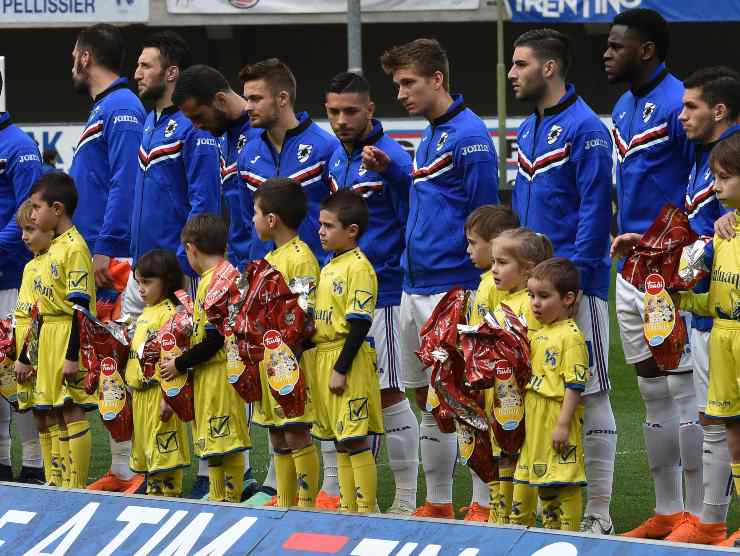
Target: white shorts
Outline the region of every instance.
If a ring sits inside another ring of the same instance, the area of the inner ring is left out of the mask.
[[[709,343],[710,331],[703,332],[692,328],[690,335],[691,350],[693,358],[693,376],[696,395],[696,400],[699,411],[703,413],[706,408],[709,380]]]
[[[399,320],[400,306],[389,306],[375,310],[372,324],[368,335],[373,338],[373,343],[377,356],[377,372],[381,390],[392,389],[402,391],[403,387],[400,380],[400,371]]]
[[[121,305],[121,315],[131,316],[132,322],[136,321],[143,311],[146,305],[140,295],[137,283],[134,276],[134,272],[131,272],[124,291],[122,292],[123,298]],[[185,275],[186,290],[193,299],[197,288],[198,279]]]
[[[589,377],[583,394],[586,395],[609,391],[611,387],[608,370],[609,366],[609,313],[607,301],[594,296],[584,296],[579,303],[576,319],[577,324],[584,336],[587,345],[589,357]]]
[[[616,313],[625,360],[629,364],[635,364],[650,359],[652,355],[644,336],[643,327],[643,316],[644,294],[617,274],[616,285]],[[678,367],[672,370],[684,372],[692,370],[693,366],[690,343],[687,341],[685,350]],[[691,314],[681,311],[681,315],[687,327],[687,331],[690,330],[691,320]]]
[[[402,385],[406,388],[420,388],[430,385],[430,372],[425,369],[415,353],[420,347],[420,341],[419,332],[439,302],[447,292],[430,295],[409,294],[405,292],[402,295],[399,315],[400,329],[401,377]]]
[[[17,302],[19,291],[18,289],[7,289],[5,290],[0,290],[0,319],[4,319],[13,314],[15,310]]]

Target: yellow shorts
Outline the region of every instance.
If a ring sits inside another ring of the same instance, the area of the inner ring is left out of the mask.
[[[709,384],[705,412],[706,416],[711,418],[734,419],[740,418],[740,322],[723,319],[715,319],[709,341]]]
[[[266,363],[264,359],[260,364],[260,375],[262,398],[253,404],[254,410],[252,419],[254,423],[260,426],[277,429],[286,428],[297,425],[312,426],[315,420],[315,413],[313,408],[311,386],[313,380],[312,376],[315,369],[311,364],[314,360],[310,355],[307,359],[304,354],[300,361],[300,366],[305,378],[306,390],[306,402],[303,415],[295,418],[286,418],[284,411],[272,394],[266,373]]]
[[[36,373],[28,381],[22,384],[17,384],[17,399],[19,411],[24,411],[33,407],[34,403],[34,394],[36,382]],[[16,319],[15,328],[15,333],[16,353],[21,354],[26,335],[30,325],[29,319]]]
[[[558,454],[552,447],[552,434],[558,419],[561,408],[561,401],[546,398],[528,390],[525,396],[526,433],[524,443],[517,464],[514,482],[527,483],[533,486],[585,486],[586,482],[582,436],[583,406],[579,405],[571,422],[568,439],[569,449],[563,454]]]
[[[212,363],[206,363],[197,367],[194,373],[194,397],[195,417],[193,423],[193,433],[194,451],[199,458],[223,455],[251,448],[245,402],[226,380],[225,360]]]
[[[38,365],[36,381],[36,390],[34,394],[34,408],[41,410],[49,410],[55,408],[61,408],[67,402],[71,402],[88,410],[97,408],[97,394],[87,395],[83,388],[86,372],[80,360],[80,369],[72,382],[63,382],[62,377],[63,364],[65,359],[71,328],[71,317],[65,316],[44,316],[39,339],[39,348]]]
[[[320,345],[306,353],[314,359],[315,379],[313,394],[316,421],[312,433],[315,437],[324,440],[342,440],[365,437],[370,434],[383,434],[384,430],[379,382],[376,370],[376,355],[374,349],[365,341],[355,357],[347,377],[346,389],[342,395],[332,394],[329,390],[329,381],[334,366],[342,350],[343,341]]]
[[[166,423],[160,420],[160,403],[162,399],[161,389],[158,384],[154,384],[147,388],[140,390],[133,390],[132,395],[133,421],[134,427],[132,439],[131,454],[129,463],[131,470],[137,473],[154,473],[171,470],[190,465],[190,453],[186,425],[174,414]]]

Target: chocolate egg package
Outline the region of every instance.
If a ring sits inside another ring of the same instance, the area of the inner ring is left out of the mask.
[[[0,320],[0,395],[13,405],[17,404],[17,384],[15,376],[16,343],[15,338],[13,321],[11,317]]]

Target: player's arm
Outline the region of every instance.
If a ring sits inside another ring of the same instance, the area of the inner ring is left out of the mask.
[[[347,287],[347,296],[345,310],[345,317],[349,324],[350,329],[333,370],[330,382],[330,391],[335,394],[340,395],[344,392],[347,376],[354,360],[362,345],[371,327],[377,296],[377,280],[374,274],[370,272],[352,272]]]
[[[407,221],[409,209],[409,176],[411,175],[413,167],[411,158],[406,151],[399,147],[393,158],[394,162],[400,171],[395,173],[387,173],[382,176],[386,184],[389,197],[398,222],[405,227]]]
[[[42,167],[38,150],[35,146],[30,145],[21,149],[9,160],[6,170],[6,175],[13,187],[15,206],[13,212],[15,214],[20,205],[29,197],[31,187],[42,174]],[[7,224],[0,231],[0,263],[6,262],[8,257],[21,245],[21,232],[17,225],[15,217],[9,219]]]
[[[243,226],[244,237],[242,241],[244,244],[244,260],[239,260],[238,268],[243,269],[250,262],[249,258],[252,251],[252,244],[259,242],[259,238],[254,237],[253,223],[252,222],[254,214],[254,202],[253,193],[256,187],[248,181],[248,177],[246,173],[248,170],[248,162],[252,156],[248,148],[244,148],[238,156],[237,163],[237,175],[233,179],[232,186],[236,188],[239,205],[239,216],[242,220]],[[229,211],[232,216],[234,211]]]
[[[96,280],[100,286],[109,286],[111,282],[107,269],[110,257],[122,253],[128,253],[130,246],[130,226],[134,186],[136,182],[138,170],[138,150],[141,143],[143,133],[142,116],[134,110],[121,110],[111,114],[105,125],[106,140],[108,147],[107,154],[110,171],[109,189],[103,219],[96,243],[90,247],[94,257]]]
[[[89,258],[85,251],[75,249],[68,251],[64,264],[67,279],[65,299],[68,303],[79,305],[89,310],[91,298],[95,295],[94,280]],[[71,380],[79,370],[80,333],[79,322],[75,314],[72,314],[71,329],[63,366],[63,380]]]
[[[197,215],[207,213],[220,214],[220,153],[215,139],[209,133],[200,131],[193,128],[188,133],[184,146],[183,161],[186,175],[190,208],[188,220]],[[187,269],[189,274],[194,275],[188,263],[183,244],[178,247],[177,256],[182,269]]]
[[[498,167],[497,156],[490,138],[486,136],[472,136],[461,139],[455,147],[454,158],[454,166],[462,168],[462,184],[468,194],[468,213],[480,206],[488,204],[499,204],[498,181]]]
[[[575,169],[576,188],[580,203],[573,261],[580,273],[582,283],[589,283],[592,275],[596,272],[609,248],[610,236],[612,168],[612,141],[605,128],[576,134],[572,150]]]
[[[552,446],[556,452],[561,453],[568,448],[568,437],[571,424],[577,408],[581,401],[581,396],[588,378],[588,352],[585,344],[581,341],[564,349],[561,364],[561,375],[565,385],[565,391],[558,419],[552,433]]]
[[[377,147],[373,146],[364,146],[362,156],[363,163],[367,169],[381,174],[386,181],[402,184],[407,191],[412,185],[411,166],[407,170],[395,160],[391,159],[389,155]]]

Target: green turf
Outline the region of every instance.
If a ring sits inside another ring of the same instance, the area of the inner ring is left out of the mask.
[[[633,368],[625,363],[618,334],[613,299],[610,302],[611,323],[610,346],[610,374],[613,387],[611,397],[618,424],[618,447],[614,485],[614,492],[611,510],[617,531],[621,532],[633,527],[652,514],[654,503],[653,490],[646,459],[642,429],[644,411],[637,388],[637,384]],[[96,414],[92,414],[90,419],[94,433],[93,459],[89,475],[91,481],[101,476],[108,469],[110,458],[107,437]],[[265,431],[255,426],[252,432],[254,447],[251,453],[251,462],[256,478],[262,480],[267,470]],[[383,510],[391,504],[393,496],[393,479],[383,450],[379,470],[379,505]],[[470,502],[470,477],[466,468],[458,465],[454,485],[454,504],[456,509]],[[728,519],[728,530],[733,531],[740,527],[740,509],[734,498]],[[196,468],[194,464],[187,472],[185,480],[185,491],[190,488]],[[420,476],[418,500],[421,504],[424,498],[424,481]],[[14,438],[13,448],[14,462],[19,461],[19,447]]]

